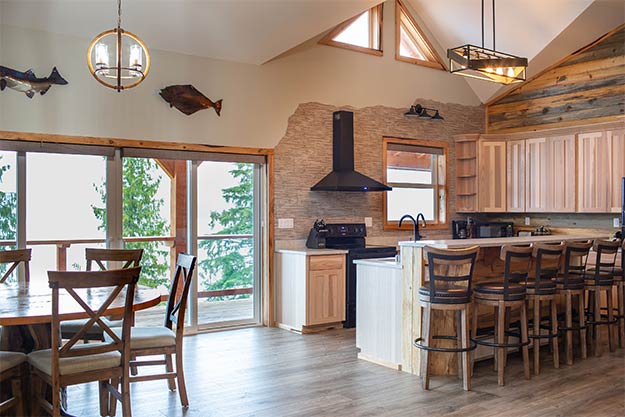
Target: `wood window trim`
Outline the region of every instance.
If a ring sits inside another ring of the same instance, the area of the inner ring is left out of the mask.
[[[389,137],[385,136],[383,139],[383,183],[388,184],[387,179],[387,151],[389,143],[395,143],[442,148],[445,159],[445,181],[443,185],[438,185],[435,189],[436,191],[435,195],[438,196],[438,192],[442,189],[445,194],[445,213],[446,215],[445,222],[427,222],[427,229],[434,230],[446,230],[449,226],[449,194],[448,190],[449,176],[449,165],[448,161],[449,153],[449,143],[444,141],[415,139],[396,137]],[[383,200],[383,230],[412,230],[413,225],[404,223],[400,228],[397,221],[387,221],[387,195],[385,192]]]
[[[401,0],[396,0],[395,7],[395,60],[444,71],[448,71],[444,62],[438,53],[432,45]],[[427,61],[409,57],[402,56],[400,53],[401,37],[401,19],[402,13],[406,16],[420,36],[424,43],[423,47],[427,49],[432,55],[436,62]]]
[[[362,12],[338,25],[322,38],[318,43],[324,45],[336,47],[377,56],[383,56],[383,7],[384,3],[380,4]],[[373,33],[377,30],[379,34],[379,49],[363,47],[335,41],[334,38],[359,18],[368,11],[377,15],[377,24],[372,26],[370,18],[370,41],[374,39]]]

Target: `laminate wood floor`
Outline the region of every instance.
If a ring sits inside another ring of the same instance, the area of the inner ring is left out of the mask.
[[[609,417],[625,415],[625,348],[612,353],[606,350],[601,357],[578,361],[572,366],[562,365],[554,370],[545,349],[542,374],[527,381],[523,377],[520,357],[510,356],[506,387],[499,387],[491,360],[477,364],[473,381],[473,391],[464,393],[459,380],[449,377],[433,377],[430,391],[423,391],[418,377],[386,368],[357,359],[354,330],[341,329],[303,336],[279,329],[259,327],[189,336],[185,340],[185,367],[190,406],[186,411],[181,407],[177,392],[169,392],[165,380],[131,384],[132,408],[134,417],[289,416],[587,416]],[[83,416],[99,416],[96,384],[70,387],[68,394],[70,412]]]

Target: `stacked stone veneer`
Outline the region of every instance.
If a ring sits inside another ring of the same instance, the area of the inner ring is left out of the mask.
[[[289,119],[286,133],[275,149],[275,240],[282,241],[305,239],[315,219],[322,218],[329,222],[364,222],[364,217],[373,217],[373,226],[368,229],[368,239],[383,238],[395,239],[407,237],[407,231],[383,231],[383,192],[329,192],[309,191],[311,187],[332,170],[332,112],[339,110],[354,111],[355,170],[380,181],[383,177],[382,139],[386,136],[425,140],[449,141],[448,170],[449,219],[455,218],[455,149],[452,135],[464,133],[479,133],[484,131],[484,107],[441,103],[424,100],[415,100],[422,105],[438,109],[445,121],[403,117],[406,109],[379,106],[356,109],[347,106],[338,107],[316,103],[301,104]],[[429,238],[450,237],[450,228],[443,230],[426,230],[422,233]],[[278,229],[276,221],[280,218],[293,218],[294,229]],[[406,212],[415,215],[408,207]]]

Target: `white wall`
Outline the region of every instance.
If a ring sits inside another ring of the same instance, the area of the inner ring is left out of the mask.
[[[23,71],[32,67],[38,77],[47,76],[55,65],[70,85],[54,87],[44,96],[36,96],[32,100],[12,90],[0,92],[0,130],[187,142],[229,146],[274,147],[284,135],[288,119],[300,103],[318,102],[339,106],[363,107],[377,105],[406,108],[418,98],[468,105],[479,105],[480,101],[462,78],[441,71],[394,61],[394,2],[390,1],[385,7],[384,56],[379,57],[316,44],[313,40],[282,58],[261,66],[242,64],[151,50],[152,68],[147,79],[139,87],[120,93],[103,87],[87,72],[86,51],[90,40],[15,28],[5,21],[0,27],[0,65]],[[192,84],[212,100],[224,99],[221,118],[211,109],[187,116],[168,106],[158,95],[159,89],[172,84]]]

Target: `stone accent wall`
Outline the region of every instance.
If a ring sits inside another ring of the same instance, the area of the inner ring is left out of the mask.
[[[426,140],[449,141],[448,170],[449,219],[455,218],[455,194],[455,149],[452,135],[464,133],[479,133],[484,131],[484,110],[482,106],[468,106],[441,103],[419,99],[415,102],[424,106],[438,109],[445,120],[441,122],[424,119],[403,117],[406,109],[377,106],[358,109],[313,103],[300,104],[289,120],[286,133],[275,149],[275,237],[277,241],[305,239],[315,219],[322,218],[329,222],[364,222],[364,217],[373,217],[373,226],[368,229],[369,242],[377,238],[404,239],[409,235],[406,231],[383,231],[383,192],[329,192],[309,191],[311,187],[332,170],[332,112],[339,110],[354,111],[354,126],[355,170],[380,181],[383,177],[382,138],[386,136]],[[436,230],[426,228],[422,233],[428,238],[449,238],[452,230]],[[276,222],[280,218],[294,218],[294,229],[279,229]]]

